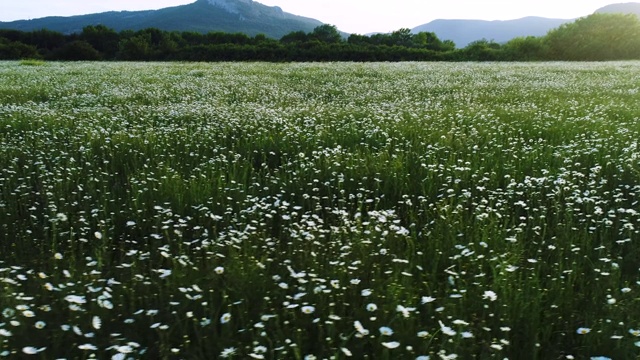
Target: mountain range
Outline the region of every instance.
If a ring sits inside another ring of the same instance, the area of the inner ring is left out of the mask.
[[[628,3],[620,3],[608,5],[601,8],[595,11],[597,13],[627,13],[634,14],[640,17],[640,3],[634,2],[630,2]]]
[[[261,34],[278,39],[287,34],[296,31],[310,32],[323,23],[315,19],[299,16],[285,12],[281,8],[268,6],[252,0],[198,0],[190,4],[154,10],[140,11],[115,11],[93,14],[64,17],[46,17],[37,19],[0,22],[0,29],[11,29],[25,31],[46,29],[67,34],[81,32],[84,26],[101,24],[118,31],[127,30],[138,30],[146,28],[156,28],[169,31],[191,31],[203,33],[215,31],[234,33],[238,32],[253,36]],[[433,32],[442,40],[452,40],[458,48],[464,47],[471,42],[482,39],[491,40],[501,43],[520,36],[543,36],[550,30],[576,19],[555,19],[539,17],[525,17],[520,19],[501,21],[467,20],[451,20],[439,19],[413,28],[412,32]],[[640,2],[612,4],[596,10],[596,13],[633,13],[640,16]]]
[[[525,17],[520,19],[491,21],[479,20],[450,20],[438,19],[411,29],[413,33],[424,32],[433,32],[442,40],[452,40],[459,47],[464,47],[470,43],[482,39],[490,40],[500,43],[506,42],[516,37],[537,36],[544,36],[549,31],[565,23],[572,22],[577,19],[558,19],[539,17]],[[608,5],[596,10],[595,13],[629,13],[638,15],[640,18],[640,3],[634,2],[628,3],[620,3]]]
[[[128,30],[139,30],[147,28],[156,28],[169,31],[190,31],[204,33],[217,31],[222,32],[235,33],[239,32],[252,36],[262,34],[274,38],[279,38],[293,31],[300,31],[311,32],[314,28],[323,24],[317,20],[296,15],[285,12],[279,7],[272,7],[250,0],[198,0],[190,4],[154,10],[140,11],[115,11],[93,14],[64,17],[47,17],[29,20],[21,20],[9,22],[0,22],[0,29],[11,29],[25,31],[44,29],[60,32],[64,34],[79,33],[86,25],[104,25],[117,31]]]
[[[573,21],[575,19],[557,19],[538,17],[525,17],[520,19],[500,21],[468,20],[450,20],[438,19],[411,29],[413,33],[424,32],[433,32],[442,40],[451,40],[455,43],[457,47],[465,47],[470,43],[482,39],[490,40],[500,43],[506,42],[516,37],[531,36],[543,36],[550,30],[556,28],[565,23]]]

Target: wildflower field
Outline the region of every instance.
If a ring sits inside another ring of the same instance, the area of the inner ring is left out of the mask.
[[[640,62],[582,63],[339,63],[311,64],[221,63],[0,63],[0,357],[47,359],[456,359],[638,359],[640,352]]]

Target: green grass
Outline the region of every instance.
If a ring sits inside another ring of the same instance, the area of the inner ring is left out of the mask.
[[[42,60],[34,59],[25,59],[20,61],[20,65],[25,66],[42,66],[46,64],[46,62]]]
[[[207,359],[220,357],[281,359],[366,358],[374,359],[419,358],[540,359],[602,356],[628,360],[640,355],[639,252],[640,110],[637,106],[639,63],[446,64],[442,63],[364,64],[273,64],[55,63],[43,68],[2,61],[0,69],[0,274],[0,356],[19,357],[34,351],[42,358],[107,358],[122,353],[132,358]],[[381,335],[381,327],[390,327],[392,335]]]

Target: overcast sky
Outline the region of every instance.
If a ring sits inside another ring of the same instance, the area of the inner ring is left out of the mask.
[[[259,0],[265,5],[280,6],[284,11],[317,19],[325,23],[336,25],[340,30],[351,33],[387,32],[403,28],[412,28],[435,19],[468,19],[501,20],[515,19],[526,16],[540,16],[554,18],[571,19],[588,15],[598,8],[611,3],[624,2],[621,0],[512,0],[508,1],[450,0],[431,1],[421,0]],[[112,10],[133,10],[154,9],[191,3],[196,0],[14,0],[0,0],[0,21],[36,18],[47,16],[66,16],[100,12]]]

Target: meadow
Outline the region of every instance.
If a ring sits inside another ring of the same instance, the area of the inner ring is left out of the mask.
[[[640,353],[640,62],[572,63],[86,63],[0,62],[0,358],[71,359],[446,359],[638,359]]]

